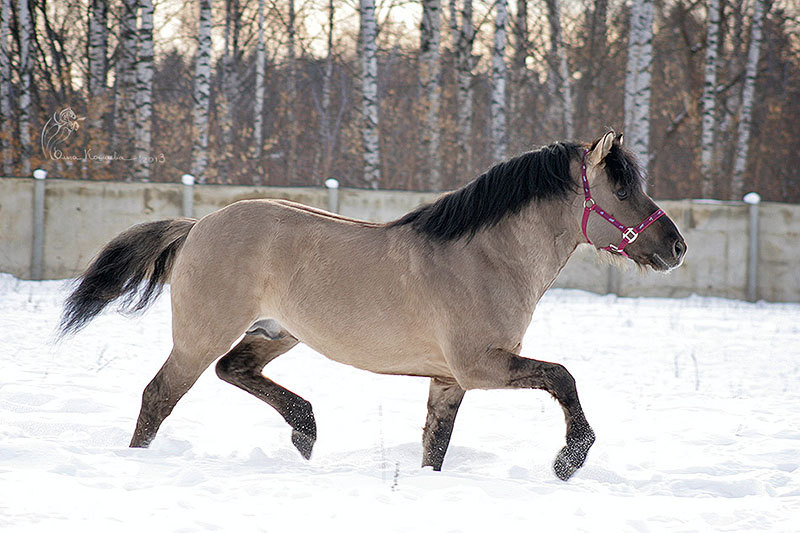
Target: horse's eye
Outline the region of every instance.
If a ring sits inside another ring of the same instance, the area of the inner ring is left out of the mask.
[[[625,189],[621,189],[616,192],[616,196],[617,196],[619,200],[624,200],[628,198],[629,194],[627,190]]]

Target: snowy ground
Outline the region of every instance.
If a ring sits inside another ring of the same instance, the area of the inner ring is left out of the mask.
[[[291,445],[289,428],[269,406],[221,381],[209,370],[174,410],[149,450],[127,449],[142,390],[165,359],[170,341],[168,297],[162,297],[142,319],[105,314],[74,338],[54,345],[51,339],[65,293],[64,282],[26,282],[0,274],[0,531],[320,531],[324,529],[379,532],[434,531],[797,531],[800,518],[800,305],[756,304],[697,297],[686,299],[622,299],[554,289],[542,300],[524,344],[523,355],[561,362],[575,375],[587,416],[599,437],[585,465],[568,484],[558,481],[550,463],[563,442],[564,424],[559,407],[541,391],[474,391],[466,395],[442,473],[419,469],[421,428],[425,416],[427,381],[419,378],[378,376],[333,363],[301,346],[268,366],[267,375],[313,402],[320,436],[311,461],[305,462]]]

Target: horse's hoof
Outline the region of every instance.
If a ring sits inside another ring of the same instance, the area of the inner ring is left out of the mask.
[[[590,448],[596,439],[593,431],[589,430],[582,439],[568,439],[568,445],[563,448],[558,454],[554,462],[553,467],[555,474],[563,481],[567,481],[584,463]]]
[[[293,429],[291,438],[292,442],[297,449],[306,460],[310,459],[315,441],[313,437],[299,431]]]
[[[570,452],[567,447],[564,447],[558,454],[553,464],[554,471],[558,478],[566,482],[580,467],[580,465],[574,463]]]

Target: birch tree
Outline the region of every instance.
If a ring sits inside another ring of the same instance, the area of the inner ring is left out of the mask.
[[[106,58],[108,37],[107,18],[107,1],[101,0],[92,0],[89,10],[89,21],[88,54],[89,70],[88,87],[90,96],[100,96],[104,92],[106,84],[107,66]]]
[[[462,0],[460,12],[460,24],[458,20],[457,0],[450,0],[450,15],[451,33],[455,49],[456,87],[457,116],[456,169],[467,169],[471,167],[472,145],[471,140],[473,119],[472,60],[472,51],[475,35],[473,23],[473,9],[472,0]]]
[[[651,82],[653,23],[654,11],[653,0],[634,0],[632,6],[625,85],[624,124],[626,142],[646,170],[649,164],[649,143]]]
[[[31,72],[32,68],[31,53],[31,21],[28,0],[18,0],[18,20],[19,42],[19,78],[20,82],[19,95],[19,136],[22,155],[21,160],[21,170],[23,175],[29,175],[31,171],[31,164],[30,160],[31,154],[30,124],[31,118]]]
[[[441,91],[440,78],[440,38],[441,4],[440,0],[422,0],[422,11],[419,65],[419,76],[422,95],[423,123],[423,131],[421,136],[422,154],[427,159],[423,167],[428,170],[425,179],[425,188],[436,191],[441,189],[440,125],[439,120],[440,96]]]
[[[119,49],[119,56],[115,68],[114,109],[115,120],[114,125],[113,145],[118,146],[124,142],[129,142],[134,130],[134,119],[136,108],[134,93],[136,82],[136,64],[138,41],[136,28],[137,22],[138,4],[137,0],[123,0],[120,10]]]
[[[379,186],[380,176],[379,128],[377,77],[377,24],[375,14],[375,0],[360,0],[360,21],[362,41],[362,106],[363,124],[362,129],[364,168],[364,181],[370,187],[376,190]]]
[[[496,0],[495,5],[496,13],[494,38],[492,58],[492,80],[490,94],[491,152],[492,157],[495,162],[503,160],[506,156],[507,146],[506,115],[506,91],[507,69],[505,61],[506,32],[507,18],[507,7],[506,0]]]
[[[719,30],[719,0],[707,0],[707,29],[703,92],[701,99],[702,110],[701,129],[701,163],[702,197],[711,198],[714,193],[713,189],[715,173],[712,165],[714,146],[716,102],[718,38]]]
[[[0,149],[2,160],[2,171],[4,175],[11,175],[13,171],[13,163],[11,145],[13,137],[11,107],[11,59],[10,40],[11,0],[2,0],[0,4]]]
[[[755,0],[751,29],[751,35],[745,71],[745,75],[742,93],[742,104],[739,118],[738,131],[731,185],[731,200],[740,200],[744,191],[744,174],[746,167],[750,135],[751,121],[756,79],[762,39],[763,22],[768,0]]]
[[[200,183],[206,183],[206,171],[208,163],[209,128],[209,107],[211,72],[211,43],[212,7],[211,0],[200,0],[199,5],[198,42],[196,56],[193,95],[193,135],[191,172]],[[257,125],[260,114],[256,112]],[[259,99],[257,95],[256,106]],[[257,135],[259,131],[257,127],[256,131]]]
[[[560,105],[563,137],[570,139],[574,136],[573,119],[573,109],[571,79],[566,53],[563,41],[559,0],[546,0],[548,11],[548,16],[550,31],[551,56],[553,64],[551,68],[551,75],[555,83],[551,84],[555,89]]]
[[[140,6],[140,21],[138,33],[138,59],[136,63],[136,121],[135,142],[137,163],[135,175],[138,180],[149,180],[151,169],[152,119],[152,83],[154,66],[153,27],[153,5],[152,0],[139,0]]]
[[[263,149],[263,115],[265,92],[265,75],[266,55],[264,35],[264,4],[265,0],[258,0],[258,37],[256,51],[256,60],[254,116],[254,155],[257,160],[262,159]],[[257,172],[254,179],[257,185],[263,184],[262,176]],[[209,21],[209,32],[210,30],[210,19]]]

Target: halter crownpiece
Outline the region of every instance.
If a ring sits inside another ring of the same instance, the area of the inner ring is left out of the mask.
[[[582,231],[588,243],[593,244],[589,238],[587,232],[587,226],[590,214],[594,211],[622,232],[622,237],[619,245],[615,245],[611,244],[600,249],[618,253],[625,257],[629,257],[624,248],[629,244],[635,241],[639,234],[645,229],[665,214],[662,209],[658,209],[638,225],[634,227],[626,227],[611,215],[598,206],[591,195],[587,177],[586,156],[590,150],[585,148],[582,159],[582,182],[585,196],[584,205],[584,210],[582,220]]]

